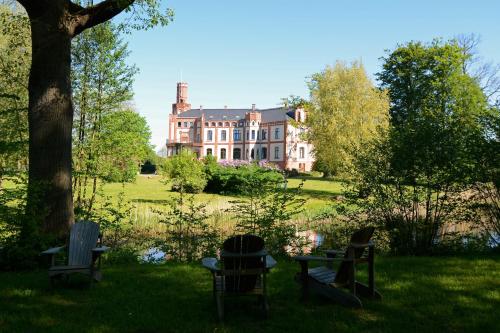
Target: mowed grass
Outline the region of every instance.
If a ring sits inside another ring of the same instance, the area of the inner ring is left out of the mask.
[[[463,257],[379,257],[376,261],[376,284],[384,299],[380,301],[364,301],[364,309],[356,310],[345,308],[319,297],[312,297],[307,304],[300,303],[300,287],[292,280],[299,267],[293,261],[281,260],[268,278],[270,306],[269,319],[263,320],[254,297],[229,299],[226,304],[226,319],[224,323],[217,322],[215,307],[211,292],[211,275],[196,263],[188,264],[167,263],[162,265],[134,264],[123,266],[103,266],[104,280],[88,289],[84,278],[72,277],[68,283],[61,283],[50,289],[46,271],[0,273],[0,332],[426,332],[500,332],[500,260],[498,256]],[[360,276],[365,278],[365,272],[361,270]]]
[[[170,190],[170,185],[163,183],[161,176],[149,176],[139,175],[134,183],[128,183],[124,185],[120,183],[110,183],[103,186],[104,195],[117,198],[119,193],[123,191],[126,199],[130,200],[140,206],[147,206],[151,205],[155,207],[165,205],[168,200],[178,194]],[[307,201],[304,207],[307,214],[313,214],[327,207],[335,197],[341,194],[342,190],[342,183],[337,181],[328,180],[320,178],[305,179],[301,194]],[[208,210],[222,210],[227,209],[230,205],[230,201],[235,200],[234,196],[203,193],[194,194],[195,202],[207,204]],[[288,186],[296,189],[303,180],[298,178],[293,178],[288,180]]]

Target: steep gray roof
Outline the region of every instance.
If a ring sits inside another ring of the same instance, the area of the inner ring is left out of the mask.
[[[197,118],[204,114],[206,121],[236,121],[240,120],[245,119],[245,114],[252,111],[261,113],[262,122],[268,122],[283,121],[287,119],[292,113],[288,112],[282,108],[271,108],[269,109],[257,109],[255,110],[249,109],[191,109],[186,111],[179,114],[179,117],[193,117]]]

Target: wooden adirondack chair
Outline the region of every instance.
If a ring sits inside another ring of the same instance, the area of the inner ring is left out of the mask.
[[[100,281],[102,277],[100,270],[101,261],[100,256],[110,248],[100,245],[99,224],[88,221],[81,221],[71,226],[68,251],[68,258],[67,265],[56,265],[55,259],[55,255],[67,247],[65,246],[52,248],[40,254],[50,256],[51,266],[48,273],[51,284],[53,283],[54,279],[60,277],[75,273],[81,273],[89,276],[91,283],[93,280]]]
[[[240,235],[229,238],[225,241],[220,256],[220,262],[215,258],[202,258],[202,265],[212,273],[213,279],[213,295],[216,303],[219,320],[224,320],[224,298],[228,296],[251,295],[257,295],[261,304],[264,315],[267,316],[269,307],[267,298],[266,285],[266,275],[272,267],[276,266],[276,261],[270,256],[264,248],[264,242],[262,238],[252,235]]]
[[[375,289],[374,274],[374,244],[370,240],[374,231],[374,227],[368,227],[355,232],[351,237],[350,243],[345,251],[333,250],[326,251],[326,257],[316,256],[298,256],[294,259],[299,262],[301,266],[301,272],[296,274],[296,279],[302,286],[302,297],[304,301],[308,299],[309,290],[313,290],[343,305],[356,308],[362,308],[362,303],[358,296],[362,296],[377,299],[382,299],[381,294]],[[356,266],[361,263],[368,263],[368,286],[356,280]],[[309,261],[321,261],[326,263],[326,265],[313,268],[308,267]],[[336,272],[332,268],[332,263],[339,260],[340,264]],[[336,257],[340,254],[344,254],[342,258]],[[347,288],[351,292],[346,292],[343,288]]]

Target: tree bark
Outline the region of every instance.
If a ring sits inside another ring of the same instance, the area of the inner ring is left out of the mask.
[[[47,0],[45,10],[36,14],[30,13],[32,40],[32,63],[29,81],[29,109],[28,113],[29,129],[29,179],[28,212],[32,212],[42,219],[42,232],[60,236],[66,234],[74,220],[71,183],[72,139],[73,105],[72,106],[70,77],[71,65],[71,35],[64,23],[67,13],[59,0],[51,5]]]
[[[29,174],[28,197],[26,212],[28,216],[41,221],[41,232],[57,236],[65,236],[74,221],[72,194],[72,137],[73,111],[70,76],[71,70],[71,38],[85,30],[110,19],[132,4],[135,0],[107,0],[85,8],[69,0],[17,0],[26,10],[30,19],[32,39],[32,61],[29,82],[29,108],[28,112],[29,132]],[[26,225],[25,237],[34,227]]]

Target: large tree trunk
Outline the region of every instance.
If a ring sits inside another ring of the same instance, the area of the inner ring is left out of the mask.
[[[42,232],[61,236],[66,234],[74,220],[71,173],[73,108],[71,96],[70,72],[71,68],[71,34],[65,26],[67,15],[64,7],[56,4],[61,1],[54,1],[52,6],[48,6],[45,10],[34,17],[30,14],[32,38],[32,63],[29,81],[29,177],[28,212],[35,212],[42,220]]]
[[[73,107],[72,103],[70,75],[71,63],[71,38],[85,30],[110,19],[132,4],[136,0],[105,0],[94,6],[83,7],[69,0],[17,0],[26,10],[31,21],[32,44],[32,62],[29,83],[29,109],[28,113],[29,129],[29,179],[27,213],[28,217],[42,220],[41,232],[57,236],[65,236],[74,220],[71,179]],[[33,226],[26,225],[25,236]]]

